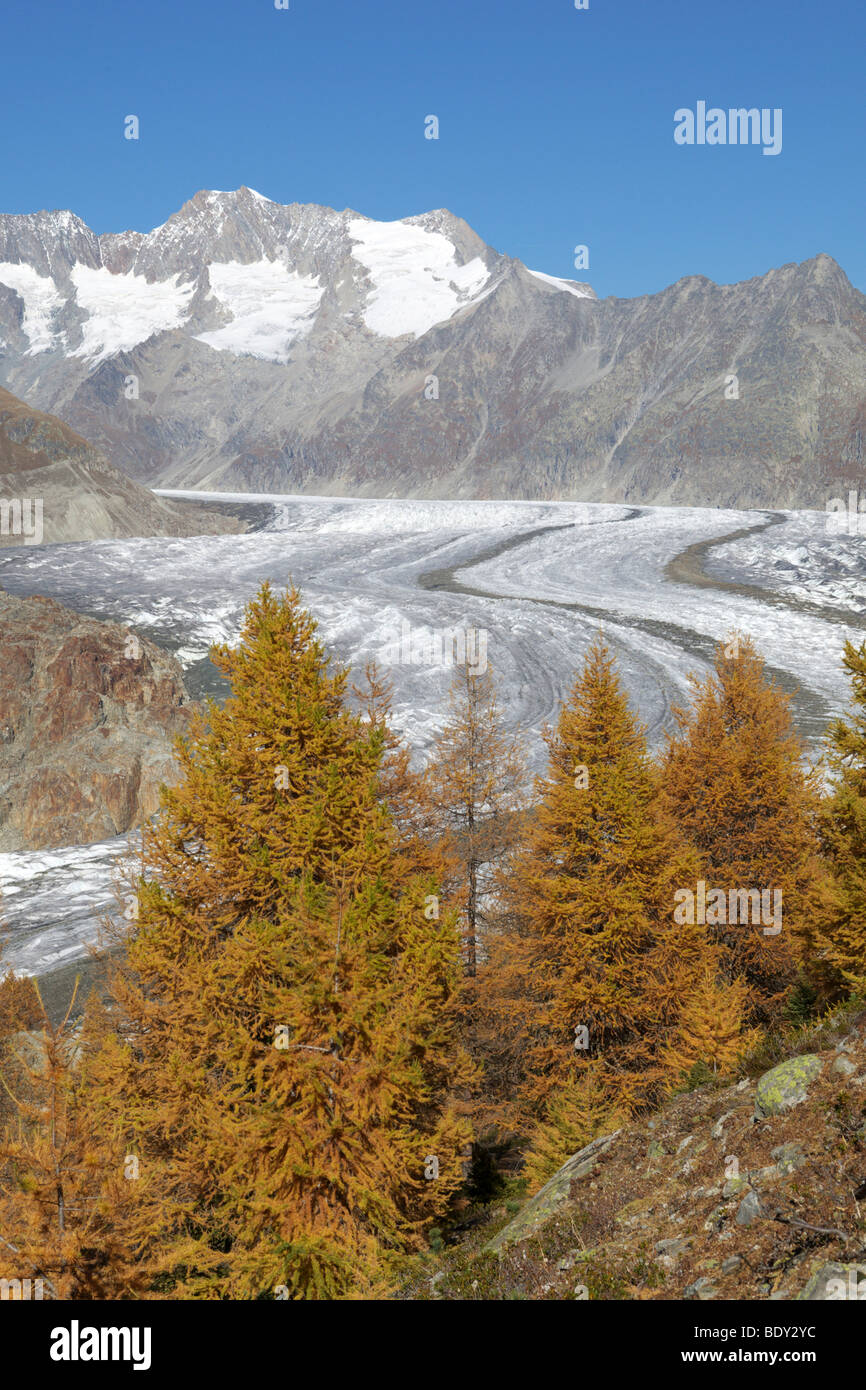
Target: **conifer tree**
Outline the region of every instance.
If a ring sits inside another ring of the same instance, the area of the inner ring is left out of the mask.
[[[10,970],[3,975],[2,954],[2,943],[0,943],[0,1078],[14,1073],[16,1066],[14,1043],[15,1034],[36,1029],[41,1021],[43,1012],[38,992],[31,978],[17,975]],[[6,1085],[0,1083],[0,1127],[9,1114],[14,1113],[14,1094],[7,1079]]]
[[[728,984],[720,984],[715,972],[715,962],[709,963],[694,982],[690,992],[684,1003],[675,1033],[663,1050],[662,1059],[674,1086],[697,1067],[715,1075],[728,1075],[734,1070],[741,1057],[758,1041],[759,1032],[743,1027],[748,998],[748,989],[744,982],[736,980]]]
[[[394,731],[392,725],[393,681],[371,660],[365,666],[363,683],[353,686],[353,693],[369,727],[381,731],[383,750],[378,776],[378,796],[387,809],[396,837],[396,855],[391,869],[401,869],[408,878],[418,873],[431,876],[442,884],[449,871],[449,861],[446,849],[431,831],[429,805],[423,773],[412,769],[410,750]]]
[[[423,782],[430,831],[446,857],[451,872],[446,872],[446,892],[458,902],[463,924],[465,972],[470,978],[476,974],[480,940],[485,925],[484,896],[491,891],[495,871],[509,849],[523,798],[525,768],[517,739],[506,732],[490,666],[474,674],[467,664],[457,666],[448,697],[448,717],[433,746]]]
[[[127,1233],[158,1288],[186,1297],[342,1297],[378,1290],[390,1272],[392,1257],[417,1245],[423,1224],[442,1215],[460,1179],[460,1155],[470,1134],[455,1097],[471,1082],[471,1066],[457,1042],[451,1002],[460,968],[455,918],[429,913],[433,881],[389,876],[397,840],[377,793],[384,732],[349,711],[344,700],[347,672],[331,670],[296,590],[279,599],[266,584],[248,608],[239,647],[214,649],[214,661],[232,685],[232,696],[179,747],[182,782],[164,793],[162,812],[145,835],[145,866],[128,966],[114,981],[114,1002],[123,1024],[101,1054],[93,1088],[95,1124],[112,1108],[123,1115],[127,1141],[150,1179]]]
[[[660,803],[663,811],[700,855],[700,874],[708,890],[719,891],[729,903],[731,891],[751,890],[781,895],[781,932],[760,919],[734,923],[726,910],[720,923],[708,918],[710,934],[721,950],[720,970],[729,983],[742,977],[748,988],[746,1024],[765,1024],[774,1017],[795,980],[802,940],[820,891],[821,872],[817,854],[815,779],[802,765],[803,747],[792,727],[787,696],[764,674],[763,664],[749,639],[735,635],[717,647],[714,669],[704,680],[694,678],[691,707],[675,711],[676,727],[661,768]]]
[[[833,874],[813,931],[809,936],[806,969],[825,999],[834,999],[849,993],[866,994],[866,641],[857,647],[847,640],[842,662],[851,680],[853,709],[848,719],[834,720],[828,731],[828,761],[833,778],[833,789],[823,804],[820,823],[822,848]]]
[[[572,1073],[552,1094],[547,1105],[544,1119],[532,1133],[523,1171],[529,1182],[529,1192],[537,1191],[571,1157],[602,1134],[608,1134],[620,1128],[628,1116],[617,1109],[612,1099],[608,1080],[602,1077],[600,1063],[590,1061],[581,1068],[573,1065]]]
[[[695,859],[655,814],[653,778],[642,727],[635,721],[609,651],[600,639],[591,646],[554,731],[546,731],[550,769],[537,785],[538,804],[524,850],[516,857],[509,879],[508,904],[480,988],[494,1021],[499,1051],[509,1059],[498,1075],[507,1079],[513,1094],[493,1096],[492,1106],[518,1135],[539,1120],[554,1127],[568,1106],[587,1103],[578,1081],[583,1068],[591,1068],[593,1125],[606,1095],[610,1113],[631,1112],[662,1095],[665,1081],[660,1049],[674,1027],[691,983],[713,953],[703,930],[698,926],[674,924],[675,891],[694,876]],[[577,1124],[568,1128],[568,1143],[574,1140]]]
[[[142,1287],[141,1277],[119,1237],[133,1202],[130,1165],[114,1125],[95,1135],[87,1111],[87,1059],[100,1029],[99,1005],[93,1004],[80,1028],[70,1024],[75,991],[65,1018],[57,1025],[49,1019],[36,986],[8,980],[4,982],[6,1035],[0,1065],[0,1082],[7,1102],[0,1128],[0,1278],[9,1280],[15,1296],[45,1299],[97,1299],[135,1297]]]

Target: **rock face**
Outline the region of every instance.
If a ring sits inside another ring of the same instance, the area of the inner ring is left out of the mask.
[[[19,599],[0,592],[0,851],[53,848],[102,840],[126,831],[157,810],[159,785],[174,779],[173,739],[187,728],[192,710],[177,661],[120,625],[85,618],[46,598]]]
[[[540,274],[488,246],[462,220],[443,209],[388,224],[314,205],[279,205],[245,187],[233,192],[200,192],[153,232],[97,235],[69,211],[0,217],[0,381],[41,408],[59,412],[135,479],[152,486],[383,496],[573,498],[607,501],[820,508],[860,480],[866,419],[866,300],[826,254],[729,286],[692,275],[653,295],[599,300],[587,284]]]
[[[239,523],[202,508],[190,508],[164,501],[117,470],[85,440],[58,419],[33,408],[0,387],[0,546],[158,535],[195,535],[241,530]]]

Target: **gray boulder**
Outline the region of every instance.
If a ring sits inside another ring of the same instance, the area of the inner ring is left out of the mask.
[[[763,1075],[758,1082],[755,1103],[755,1114],[759,1119],[782,1113],[807,1100],[809,1087],[824,1067],[820,1058],[813,1053],[788,1059]]]
[[[620,1132],[618,1130],[611,1134],[597,1138],[569,1159],[522,1209],[484,1248],[489,1252],[499,1251],[506,1246],[526,1238],[547,1221],[562,1204],[568,1199],[572,1182],[589,1174]]]

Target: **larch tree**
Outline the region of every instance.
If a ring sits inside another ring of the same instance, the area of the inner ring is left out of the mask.
[[[353,696],[368,726],[381,734],[383,750],[378,773],[378,796],[386,808],[396,836],[396,850],[392,868],[401,870],[408,878],[420,873],[434,878],[441,884],[448,873],[450,863],[446,848],[431,832],[430,813],[423,772],[413,769],[410,749],[395,732],[392,724],[393,684],[391,679],[373,660],[365,665],[363,682],[352,686]]]
[[[674,1088],[698,1069],[702,1073],[725,1076],[732,1073],[743,1056],[760,1038],[759,1030],[746,1029],[744,1022],[749,998],[748,986],[741,980],[719,983],[717,957],[698,977],[684,1003],[676,1029],[670,1041],[663,1049],[662,1059]]]
[[[842,662],[851,680],[853,706],[849,718],[835,720],[829,727],[827,759],[833,780],[832,789],[822,805],[820,824],[822,848],[831,871],[831,880],[808,943],[806,968],[824,999],[834,1000],[849,993],[866,994],[866,641],[857,646],[847,641]]]
[[[0,1127],[8,1116],[14,1112],[15,1100],[7,1075],[10,1062],[14,1071],[16,1064],[14,1046],[15,1034],[38,1029],[44,1013],[38,990],[30,977],[17,975],[12,971],[3,972],[2,947],[0,942],[0,1077],[7,1078],[5,1084],[0,1081]]]
[[[238,648],[214,648],[212,658],[233,689],[222,709],[211,706],[179,748],[181,781],[163,794],[162,811],[145,834],[144,865],[128,962],[112,986],[119,1029],[101,1053],[101,1071],[92,1088],[95,1125],[112,1109],[123,1114],[127,1141],[149,1179],[127,1237],[140,1250],[154,1289],[182,1297],[328,1298],[358,1296],[383,1289],[397,1256],[418,1246],[424,1225],[444,1213],[460,1181],[460,1158],[470,1134],[457,1097],[472,1080],[472,1068],[457,1040],[451,1001],[460,976],[456,915],[430,915],[433,881],[390,874],[397,840],[377,791],[384,735],[345,704],[346,671],[332,670],[296,589],[279,598],[265,585],[248,607]]]
[[[590,1060],[581,1067],[574,1063],[569,1075],[550,1096],[542,1119],[531,1133],[523,1170],[532,1193],[537,1191],[575,1154],[603,1134],[609,1134],[621,1127],[629,1118],[627,1109],[618,1110],[600,1062]]]
[[[475,976],[485,928],[485,900],[493,888],[494,877],[513,840],[525,792],[525,766],[517,738],[507,733],[490,666],[475,673],[465,664],[457,665],[449,694],[447,721],[434,742],[422,785],[430,834],[447,858],[446,889],[448,900],[458,906],[462,920],[465,970],[468,977]]]
[[[3,1000],[0,1045],[0,1081],[5,1099],[0,1127],[0,1278],[7,1281],[13,1297],[48,1300],[134,1298],[144,1284],[123,1238],[128,1213],[134,1206],[130,1165],[115,1123],[96,1135],[87,1107],[87,1059],[99,1035],[101,1011],[95,1002],[77,1027],[70,1022],[77,994],[74,990],[66,1016],[57,1024],[46,1014],[38,988],[31,982],[7,977],[0,989]]]
[[[804,934],[815,908],[821,880],[816,829],[817,799],[814,775],[803,768],[803,747],[792,726],[788,698],[765,674],[762,662],[749,639],[735,634],[718,646],[713,671],[704,679],[694,678],[690,707],[675,711],[676,725],[660,770],[660,806],[700,856],[700,875],[706,895],[716,894],[705,915],[711,937],[721,949],[721,969],[727,981],[743,980],[748,988],[745,1023],[763,1025],[773,1019],[796,979]]]
[[[574,1141],[581,1113],[591,1120],[584,1142],[589,1141],[606,1105],[612,1115],[633,1112],[663,1095],[666,1081],[660,1050],[678,1022],[684,997],[713,952],[702,927],[674,923],[675,892],[694,874],[694,857],[654,812],[654,781],[643,730],[634,717],[615,670],[613,656],[600,638],[592,644],[554,730],[546,732],[550,768],[537,784],[537,804],[523,850],[516,856],[509,876],[508,903],[479,990],[496,1025],[492,1029],[511,1064],[500,1068],[511,1093],[491,1098],[512,1134],[525,1134],[540,1122],[543,1148],[550,1150],[551,1129],[567,1117],[567,1143]]]

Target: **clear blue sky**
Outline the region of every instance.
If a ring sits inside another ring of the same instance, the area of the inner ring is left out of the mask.
[[[866,290],[864,167],[866,11],[862,0],[591,0],[588,12],[565,0],[296,0],[279,12],[270,0],[101,0],[11,3],[3,19],[5,57],[0,112],[4,132],[0,211],[71,208],[99,232],[156,226],[199,189],[250,186],[280,202],[311,201],[388,220],[446,205],[493,246],[549,273],[574,276],[573,246],[590,246],[589,280],[600,295],[653,292],[689,273],[729,283],[823,251],[837,258],[854,283]],[[757,147],[679,147],[673,142],[674,110],[700,101],[716,106],[783,108],[783,150],[776,158]],[[140,141],[123,139],[123,117],[140,117]],[[423,139],[424,116],[440,118],[440,140]]]

